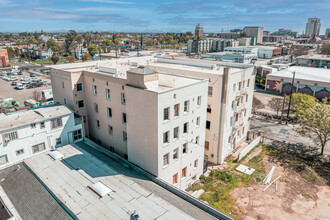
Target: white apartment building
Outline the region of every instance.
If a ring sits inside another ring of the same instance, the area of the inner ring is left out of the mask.
[[[42,107],[31,110],[20,111],[11,113],[4,113],[0,114],[0,167],[4,167],[21,161],[38,153],[53,149],[60,146],[80,140],[83,136],[82,131],[82,125],[80,119],[74,117],[74,113],[69,109],[62,105],[53,105],[55,106]]]
[[[52,66],[51,74],[54,97],[54,101],[73,107],[76,113],[84,117],[86,136],[110,151],[122,156],[142,168],[165,181],[185,190],[191,184],[203,173],[203,168],[207,96],[208,80],[189,76],[175,75],[170,71],[155,71],[139,65],[147,65],[156,59],[152,57],[133,58],[75,64],[69,64]]]
[[[169,59],[159,58],[157,61],[149,64],[148,68],[158,71],[170,72],[176,74],[209,79],[208,92],[205,146],[205,159],[209,162],[216,164],[221,164],[227,156],[235,151],[242,150],[243,144],[246,140],[250,125],[249,119],[251,115],[254,86],[255,77],[252,65],[226,64],[225,66],[219,62],[183,58],[173,59]],[[232,67],[227,66],[232,65]]]

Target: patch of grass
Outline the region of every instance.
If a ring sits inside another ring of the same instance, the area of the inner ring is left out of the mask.
[[[308,193],[303,193],[301,194],[304,198],[311,199],[312,199],[312,195],[311,197]]]
[[[32,62],[38,64],[43,65],[52,64],[54,63],[50,60],[46,61],[34,61]],[[66,62],[66,59],[60,59],[57,64],[64,63]]]

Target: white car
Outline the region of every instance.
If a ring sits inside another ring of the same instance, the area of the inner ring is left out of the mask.
[[[24,88],[23,84],[18,84],[14,87],[19,90],[25,89]]]
[[[29,77],[23,77],[19,80],[24,81],[31,81],[31,78]]]
[[[28,84],[32,82],[29,80],[25,80],[20,82],[22,83],[20,84]]]
[[[38,77],[34,77],[30,79],[32,80],[30,81],[35,82],[40,82],[42,80]]]
[[[14,81],[18,80],[18,77],[14,76],[10,76],[12,77],[9,77],[9,81]]]

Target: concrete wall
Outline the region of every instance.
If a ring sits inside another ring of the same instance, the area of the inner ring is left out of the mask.
[[[261,136],[259,136],[249,144],[244,150],[239,153],[238,159],[239,161],[248,153],[257,145],[260,143]]]

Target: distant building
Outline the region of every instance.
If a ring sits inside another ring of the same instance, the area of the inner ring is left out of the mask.
[[[243,33],[243,29],[232,29],[231,31],[230,29],[230,33],[237,33],[242,34]]]
[[[64,106],[58,105],[53,106],[43,107],[24,111],[20,111],[12,113],[0,114],[0,166],[6,166],[23,160],[38,153],[53,149],[60,146],[77,141],[82,139],[83,135],[81,122],[80,118],[75,118],[74,114],[71,110]]]
[[[283,40],[283,36],[269,35],[264,35],[263,38],[263,42],[279,42]]]
[[[189,40],[187,43],[187,53],[189,54],[193,53],[200,54],[198,53],[216,52],[220,52],[224,51],[224,48],[234,46],[234,40],[232,39],[219,39],[215,38],[217,39],[209,39]]]
[[[239,45],[240,46],[250,46],[251,44],[251,38],[240,38],[238,39]]]
[[[253,26],[246,26],[248,27],[244,27],[244,32],[247,37],[252,37],[256,38],[256,42],[257,44],[261,44],[263,41],[263,33],[264,29],[263,27]]]
[[[303,55],[296,58],[297,60],[297,65],[301,66],[318,67],[326,67],[330,69],[330,55],[325,55],[315,54],[313,55]]]
[[[220,33],[218,34],[219,38],[224,39],[232,39],[236,40],[242,36],[242,35],[241,33],[237,33],[233,32],[231,33]]]
[[[325,32],[325,36],[326,38],[330,38],[330,28],[327,28]]]
[[[295,79],[293,87],[293,92],[306,93],[320,99],[327,97],[330,97],[330,78],[329,80],[330,73],[330,69],[325,69],[306,67],[302,67],[294,66],[279,71],[268,74],[266,80],[266,86],[265,90],[268,91],[275,92],[283,94],[291,94],[293,72],[295,72]]]
[[[0,67],[6,67],[7,65],[8,63],[9,65],[9,61],[7,49],[0,49]]]
[[[199,25],[196,25],[195,32],[195,36],[201,39],[203,38],[204,33],[203,26],[201,24],[197,24]]]
[[[319,18],[309,18],[307,23],[306,25],[306,29],[305,34],[308,35],[313,35],[311,34],[319,35],[321,25],[320,20]]]
[[[285,35],[290,36],[296,38],[298,37],[299,33],[297,32],[295,32],[289,29],[280,29],[277,31],[270,34],[272,35],[283,36]]]
[[[282,48],[280,47],[259,46],[258,46],[254,46],[256,47],[237,47],[225,48],[224,51],[229,52],[237,52],[250,53],[254,53],[258,55],[258,58],[269,59],[270,59],[277,56],[281,56],[282,54]]]

